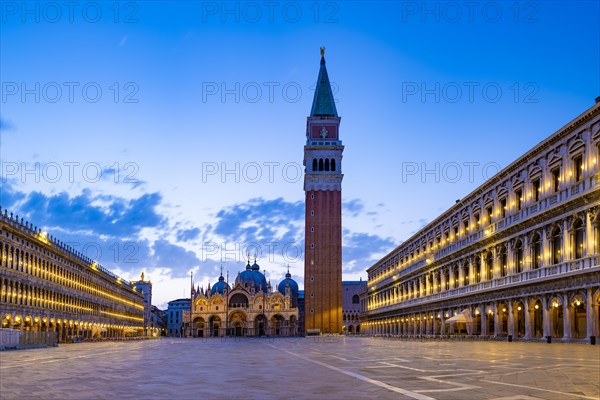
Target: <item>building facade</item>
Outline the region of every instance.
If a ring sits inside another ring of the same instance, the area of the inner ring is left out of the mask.
[[[594,341],[600,332],[600,168],[600,104],[597,100],[595,105],[533,148],[468,195],[368,269],[368,288],[361,300],[363,324],[368,333],[386,335],[435,335],[456,333],[530,339]]]
[[[189,321],[189,313],[191,306],[190,298],[183,298],[181,299],[174,300],[168,303],[168,308],[166,312],[167,322],[167,336],[174,337],[181,337],[185,335],[183,327],[185,322]]]
[[[319,74],[310,115],[307,119],[306,140],[304,151],[305,176],[304,180],[305,202],[305,307],[304,322],[306,333],[342,333],[342,218],[341,209],[342,155],[344,147],[339,137],[340,118],[337,113],[324,59],[324,48],[322,48]]]
[[[142,272],[140,280],[130,282],[133,286],[137,292],[143,295],[144,301],[144,334],[148,336],[158,336],[158,330],[154,327],[154,323],[153,323],[156,318],[153,314],[152,297],[152,284],[150,280],[145,280],[145,276],[144,272]]]
[[[56,332],[60,342],[74,339],[111,338],[142,335],[144,326],[144,298],[131,284],[29,223],[0,208],[0,315],[2,319],[2,328],[38,332]]]
[[[281,282],[273,289],[255,261],[253,265],[248,262],[245,270],[239,273],[232,288],[226,281],[222,274],[212,287],[192,289],[191,336],[196,337],[254,336],[294,336],[299,334],[298,311],[298,285],[291,277],[289,271]]]
[[[360,293],[366,291],[367,285],[367,281],[362,281],[362,279],[358,281],[342,281],[342,295],[343,333],[349,335],[361,334],[360,317],[361,312]]]

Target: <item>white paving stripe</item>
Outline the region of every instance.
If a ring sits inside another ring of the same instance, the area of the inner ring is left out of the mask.
[[[355,378],[384,388],[391,391],[419,400],[437,400],[434,398],[395,386],[390,385],[384,382],[369,378],[363,375],[349,371],[306,357],[278,347],[273,345],[268,345],[270,346],[294,356],[330,369],[335,371]]]

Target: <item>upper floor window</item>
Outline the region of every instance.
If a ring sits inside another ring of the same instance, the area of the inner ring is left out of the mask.
[[[583,165],[583,159],[581,155],[579,155],[574,158],[574,167],[575,181],[578,182],[582,179]]]
[[[506,198],[502,198],[500,201],[500,212],[501,218],[505,218],[506,216],[507,202]]]
[[[558,192],[560,188],[560,167],[556,167],[551,171],[552,175],[552,184],[553,192]]]
[[[541,184],[540,179],[538,178],[534,180],[533,179],[532,186],[533,198],[535,202],[539,201],[540,200]]]
[[[523,192],[522,194],[522,189],[517,189],[515,192],[515,200],[516,208],[519,212],[522,208],[522,203],[523,197],[522,199]]]

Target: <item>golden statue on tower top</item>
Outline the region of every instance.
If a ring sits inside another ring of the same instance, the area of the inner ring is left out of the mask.
[[[325,49],[325,47],[320,47],[320,51],[321,57],[324,57]]]

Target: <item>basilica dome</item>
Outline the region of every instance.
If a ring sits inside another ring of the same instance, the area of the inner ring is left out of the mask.
[[[260,272],[260,268],[256,261],[251,267],[249,261],[246,266],[246,270],[240,273],[236,279],[236,285],[239,283],[241,286],[248,290],[254,289],[256,292],[261,291],[267,294],[268,287],[266,278],[262,272]]]
[[[211,295],[213,295],[217,293],[222,294],[224,293],[225,288],[230,289],[229,285],[225,282],[225,278],[221,275],[219,278],[218,282],[213,285],[211,289]]]

